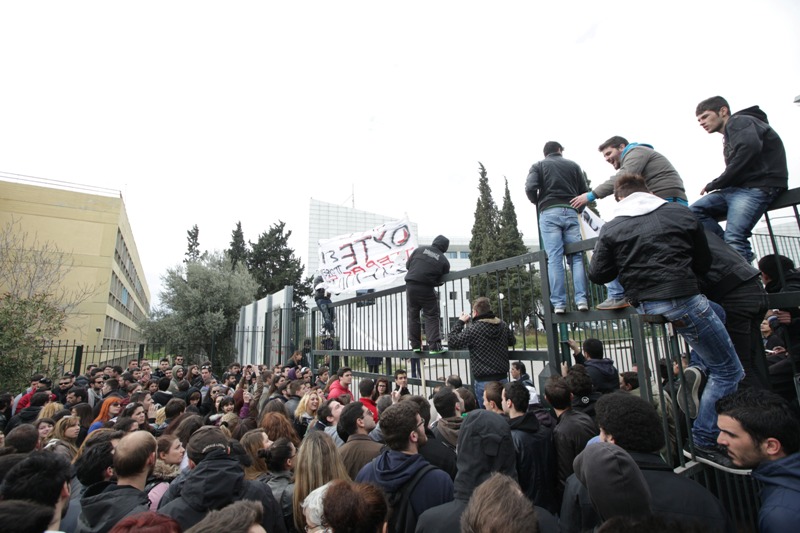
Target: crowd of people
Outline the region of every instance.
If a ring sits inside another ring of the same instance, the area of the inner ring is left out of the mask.
[[[612,137],[599,150],[619,173],[590,192],[578,165],[564,159],[560,143],[545,144],[545,159],[532,167],[525,190],[538,207],[550,272],[551,303],[556,316],[568,312],[562,249],[577,239],[577,209],[612,192],[619,203],[615,218],[602,228],[586,277],[607,286],[608,298],[597,307],[608,311],[633,306],[639,313],[665,316],[693,349],[662,385],[640,388],[638,371],[619,373],[598,338],[568,343],[576,358],[538,392],[524,364],[513,359],[514,330],[492,312],[489,299],[479,296],[459,318],[443,346],[435,288],[449,269],[445,236],[414,252],[406,280],[410,349],[422,352],[421,312],[431,355],[454,349],[469,350],[472,386],[453,374],[428,397],[410,392],[405,368],[375,380],[346,366],[310,368],[302,350],[275,366],[230,364],[218,378],[211,363],[182,357],[129,361],[126,367],[89,365],[83,375],[33,375],[27,390],[0,395],[0,522],[7,532],[287,532],[386,533],[431,532],[736,531],[736,525],[718,499],[706,487],[672,471],[680,409],[694,419],[685,455],[733,472],[749,472],[763,487],[758,529],[763,533],[790,531],[800,515],[800,420],[784,393],[791,390],[793,361],[800,349],[798,307],[764,311],[763,294],[798,291],[800,276],[790,259],[776,254],[760,258],[756,270],[747,237],[762,212],[786,184],[784,146],[756,107],[732,115],[726,100],[716,96],[698,105],[698,121],[708,131],[725,135],[726,171],[703,188],[704,198],[689,207],[681,179],[667,159],[647,145]],[[576,311],[589,310],[583,257],[570,253]],[[336,333],[330,297],[321,282],[315,288],[327,338]],[[659,400],[641,390],[658,391],[675,381],[684,389]],[[374,356],[362,361],[373,377],[381,365]],[[724,232],[715,220],[728,216]]]

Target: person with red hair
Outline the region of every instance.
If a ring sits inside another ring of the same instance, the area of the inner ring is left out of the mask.
[[[127,517],[119,522],[111,529],[109,533],[181,533],[181,527],[175,520],[167,516],[159,514],[153,511],[149,511]]]
[[[90,427],[88,432],[90,433],[95,430],[105,426],[105,424],[118,416],[122,410],[121,398],[117,397],[111,397],[104,400],[99,413]]]

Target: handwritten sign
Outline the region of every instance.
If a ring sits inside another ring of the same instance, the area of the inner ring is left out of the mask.
[[[417,245],[416,236],[411,234],[411,226],[407,219],[390,222],[363,232],[350,234],[319,241],[319,273],[322,277],[329,292],[337,294],[382,286],[390,283],[406,273],[406,261]]]

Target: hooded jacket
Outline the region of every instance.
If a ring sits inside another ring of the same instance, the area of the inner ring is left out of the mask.
[[[177,380],[177,370],[185,370],[182,365],[174,365],[172,369],[172,377],[168,389],[166,389],[174,394],[180,391],[178,386],[181,380]]]
[[[531,412],[527,412],[522,416],[508,420],[516,453],[516,464],[517,476],[523,492],[536,505],[554,512],[558,511],[556,490],[557,482],[557,471],[556,454],[551,430],[540,424],[535,414]]]
[[[535,163],[531,168],[527,177],[525,188],[526,194],[529,200],[537,205],[539,213],[551,207],[565,207],[570,208],[570,200],[574,197],[588,191],[585,175],[577,163],[565,158],[559,153],[551,153],[546,156],[544,160]]]
[[[339,379],[336,379],[331,385],[327,397],[329,400],[344,395],[350,396],[351,400],[353,399],[353,395],[349,388],[342,385]]]
[[[599,359],[585,359],[583,363],[592,381],[595,390],[603,394],[619,390],[619,375],[612,359],[605,358]]]
[[[575,476],[587,489],[594,507],[603,522],[617,516],[645,515],[651,512],[652,495],[640,469],[628,452],[615,444],[600,442],[588,446],[574,459]]]
[[[429,464],[420,454],[408,454],[386,448],[380,455],[364,466],[354,481],[372,483],[379,486],[388,496],[402,489],[418,471]],[[409,500],[415,525],[419,516],[428,509],[453,500],[453,482],[447,474],[440,469],[436,468],[424,474],[410,495]]]
[[[733,533],[736,529],[721,502],[707,489],[695,481],[685,476],[675,474],[659,455],[654,453],[634,452],[628,451],[630,455],[639,467],[652,495],[651,509],[654,514],[691,525],[702,525],[706,531],[715,532]],[[560,514],[562,529],[565,533],[591,530],[599,524],[597,515],[592,506],[587,489],[575,476],[569,476]]]
[[[419,519],[416,533],[452,533],[460,531],[460,519],[474,490],[494,472],[500,472],[516,479],[518,471],[512,430],[504,416],[485,410],[474,410],[465,418],[458,442],[459,453],[457,458],[458,470],[455,481],[454,500],[428,510]],[[540,532],[558,531],[557,523],[548,512],[537,507],[536,511],[539,519]],[[554,523],[554,527],[548,527],[549,523]]]
[[[621,155],[620,167],[615,175],[596,187],[593,192],[597,198],[605,198],[613,193],[615,181],[619,177],[625,174],[638,174],[644,177],[648,189],[655,195],[663,199],[675,197],[687,200],[683,182],[679,174],[667,158],[653,149],[652,145],[641,143],[631,143],[626,146]]]
[[[81,511],[75,533],[105,533],[114,527],[119,521],[128,516],[150,510],[150,503],[146,493],[132,486],[121,486],[111,482],[99,482],[87,488],[81,500]]]
[[[450,448],[455,450],[457,445],[458,437],[464,418],[460,416],[452,416],[454,417],[440,418],[432,429],[437,439]]]
[[[441,235],[435,238],[430,246],[420,246],[413,251],[406,264],[407,272],[405,278],[406,284],[415,284],[433,287],[441,285],[442,282],[441,277],[450,272],[450,265],[445,253],[449,247],[449,239]]]
[[[759,533],[781,533],[795,530],[800,512],[800,453],[795,453],[782,459],[763,462],[752,471],[752,476],[763,484],[761,495],[762,506],[759,512]]]
[[[208,453],[199,464],[182,479],[178,479],[173,483],[176,487],[171,500],[161,506],[158,512],[176,519],[184,531],[202,520],[209,511],[221,509],[231,503],[242,500],[260,501],[264,507],[262,524],[268,533],[282,533],[286,531],[282,516],[282,512],[269,487],[264,483],[244,479],[244,472],[236,458],[228,454],[225,450],[215,449]]]
[[[788,188],[788,169],[785,149],[781,139],[768,123],[767,115],[756,105],[732,114],[725,125],[723,151],[726,167],[721,175],[706,185],[706,192],[731,187],[757,188],[768,187],[783,189]]]
[[[470,363],[473,374],[477,380],[484,381],[507,378],[509,365],[509,347],[513,347],[516,342],[515,336],[505,322],[496,317],[491,312],[474,318],[468,326],[462,320],[457,321],[448,338],[448,348],[454,350],[468,348],[470,353]]]
[[[697,276],[709,271],[712,259],[703,227],[688,208],[676,203],[669,203],[649,193],[635,192],[618,203],[615,218],[602,227],[588,272],[591,281],[598,284],[607,283],[618,277],[625,290],[626,298],[636,307],[642,301],[653,301],[692,296],[700,294]]]

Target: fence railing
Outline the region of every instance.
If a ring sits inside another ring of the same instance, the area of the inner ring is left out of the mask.
[[[637,315],[633,308],[617,311],[599,311],[592,308],[605,299],[606,292],[603,286],[589,285],[590,312],[569,311],[562,315],[554,315],[550,308],[546,258],[544,252],[536,252],[448,274],[439,292],[443,334],[445,338],[461,311],[469,309],[469,302],[477,296],[489,296],[497,315],[512,325],[518,340],[511,357],[525,363],[530,374],[538,376],[539,391],[543,391],[545,379],[560,371],[561,363],[572,364],[568,340],[582,341],[590,336],[604,341],[605,355],[611,358],[620,372],[637,370],[642,396],[651,400],[662,415],[667,445],[662,455],[675,471],[696,480],[717,495],[740,527],[754,530],[759,504],[757,483],[749,476],[735,475],[686,459],[682,452],[684,442],[691,440],[691,420],[678,409],[678,383],[683,377],[682,354],[688,353],[688,346],[661,317]],[[357,379],[384,377],[401,365],[409,369],[411,391],[426,396],[451,373],[459,374],[465,383],[472,383],[468,351],[453,351],[434,357],[411,353],[407,342],[404,286],[333,303],[337,318],[335,337],[319,337],[316,332],[321,321],[318,310],[312,309],[306,326],[297,336],[305,335],[315,365],[326,360],[335,368],[342,363],[351,366]],[[765,216],[768,234],[754,237],[755,250],[760,257],[771,252],[797,258],[799,237],[774,235],[771,220],[793,221],[795,230],[800,236],[800,188],[784,192],[773,204]],[[764,308],[800,307],[800,293],[765,295]],[[588,252],[594,248],[596,238],[565,246],[565,253]],[[795,391],[800,399],[798,372],[793,369]],[[567,294],[567,301],[573,300],[573,294]]]

